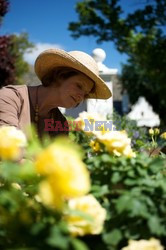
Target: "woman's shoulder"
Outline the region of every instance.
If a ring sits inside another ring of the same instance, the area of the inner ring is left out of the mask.
[[[27,90],[27,86],[25,85],[8,85],[4,86],[0,88],[0,92],[10,92],[12,89],[14,91]]]
[[[25,85],[9,85],[2,87],[0,90],[0,96],[1,100],[3,97],[3,99],[5,98],[18,99],[22,99],[25,94],[27,93],[27,86]]]
[[[4,87],[0,88],[1,93],[3,90],[3,92],[7,92],[12,90],[16,91],[27,90],[27,85],[5,85],[7,86],[2,86]]]

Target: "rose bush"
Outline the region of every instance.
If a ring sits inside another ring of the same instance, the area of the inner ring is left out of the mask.
[[[148,152],[140,152],[137,145],[132,144],[133,138],[124,127],[118,131],[109,131],[102,128],[87,134],[84,130],[70,132],[69,138],[58,138],[54,140],[45,137],[41,143],[34,135],[26,142],[26,138],[18,136],[18,140],[14,137],[15,142],[11,144],[13,127],[6,128],[8,136],[5,144],[6,150],[0,150],[0,249],[28,249],[97,250],[112,250],[129,249],[133,250],[140,249],[163,249],[166,245],[166,159],[164,153],[150,156]],[[161,131],[156,138],[154,143],[166,143]],[[17,157],[6,157],[7,152],[12,152],[14,146],[18,151]],[[0,126],[0,149],[5,147],[2,142],[3,134]],[[148,147],[153,147],[149,134]],[[20,161],[20,152],[25,159]],[[90,119],[94,119],[91,113]],[[19,138],[24,138],[23,142]],[[89,115],[84,113],[85,117]]]
[[[79,197],[88,193],[90,189],[90,177],[85,165],[82,161],[80,155],[76,150],[73,144],[73,149],[71,142],[66,139],[58,140],[50,145],[42,152],[38,155],[35,164],[38,173],[42,175],[46,176],[46,178],[40,185],[40,193],[43,201],[48,202],[55,207],[61,208],[65,199]],[[45,194],[47,189],[47,195]]]

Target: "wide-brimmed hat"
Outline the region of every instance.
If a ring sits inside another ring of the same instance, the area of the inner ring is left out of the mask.
[[[57,67],[69,67],[77,70],[85,74],[86,75],[95,82],[95,89],[94,93],[90,93],[87,98],[103,99],[107,99],[112,96],[112,94],[110,90],[105,83],[101,78],[99,75],[98,67],[97,64],[93,58],[89,55],[81,51],[73,51],[67,52],[63,50],[59,49],[49,49],[44,51],[37,57],[37,58],[34,66],[36,74],[40,80],[42,80],[44,76],[52,70]]]

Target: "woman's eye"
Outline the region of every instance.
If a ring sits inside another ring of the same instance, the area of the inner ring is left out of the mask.
[[[79,84],[77,84],[77,87],[82,90],[82,86]]]

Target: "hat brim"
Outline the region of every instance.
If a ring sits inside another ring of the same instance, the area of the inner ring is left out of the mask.
[[[49,72],[55,68],[58,67],[69,67],[77,70],[85,74],[86,75],[95,82],[95,89],[94,93],[90,93],[87,98],[102,99],[106,99],[111,98],[112,94],[110,90],[105,83],[99,76],[94,73],[87,67],[74,57],[67,52],[57,49],[50,49],[46,51],[45,51],[39,55],[35,62],[34,68],[36,74],[40,80]]]

